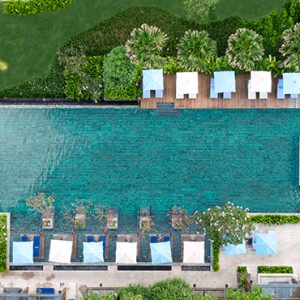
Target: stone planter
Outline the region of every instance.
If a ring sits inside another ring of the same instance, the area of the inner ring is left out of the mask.
[[[76,213],[74,219],[74,227],[78,229],[85,229],[86,227],[86,214],[84,213]]]
[[[112,212],[107,215],[107,229],[117,229],[118,227],[118,213],[114,212]]]
[[[49,230],[54,228],[54,212],[52,213],[48,213],[42,216],[42,229],[46,229]]]

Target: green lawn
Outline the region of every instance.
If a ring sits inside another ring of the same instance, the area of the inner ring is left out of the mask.
[[[0,89],[12,87],[32,78],[45,75],[48,71],[58,49],[73,36],[81,32],[86,30],[108,18],[132,6],[155,6],[165,10],[172,14],[182,16],[184,15],[182,0],[91,0],[75,0],[74,4],[60,12],[43,14],[29,17],[14,17],[0,14],[0,26],[1,30],[0,41],[0,58],[8,63],[8,71],[0,73]],[[218,18],[223,18],[233,15],[238,15],[248,17],[261,16],[281,7],[284,0],[220,0],[217,9]]]
[[[225,19],[229,17],[235,16],[239,16],[250,20],[255,19],[262,17],[271,13],[275,10],[280,10],[283,6],[285,0],[220,0],[216,8],[216,14],[218,19]]]

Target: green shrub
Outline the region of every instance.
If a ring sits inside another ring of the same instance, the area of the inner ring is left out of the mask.
[[[5,215],[0,215],[0,272],[5,272],[7,269],[7,216]]]
[[[246,266],[238,266],[237,269],[237,273],[248,273],[247,268]]]
[[[275,214],[269,215],[265,214],[267,215],[253,215],[249,217],[251,221],[251,222],[255,223],[266,224],[273,224],[277,225],[288,224],[296,224],[300,223],[300,215],[281,215]]]
[[[260,273],[285,273],[292,274],[293,272],[293,268],[290,266],[258,266],[257,268],[257,272]]]
[[[184,70],[180,65],[177,59],[178,58],[176,58],[169,56],[165,60],[163,68],[164,74],[176,74],[174,73],[182,71]]]
[[[214,240],[213,243],[213,271],[217,272],[220,269],[219,258],[221,243],[220,239],[218,240]]]
[[[6,1],[4,4],[4,10],[6,14],[8,14],[16,16],[33,15],[39,13],[49,11],[56,11],[61,9],[72,4],[73,0],[26,0],[28,1],[20,0],[12,0],[10,1]]]
[[[103,60],[103,56],[93,56],[89,57],[81,56],[79,57],[75,56],[73,57],[69,57],[66,62],[64,74],[65,78],[65,93],[68,98],[76,100],[92,100],[97,103],[98,101],[102,99],[103,93],[103,82],[102,78]]]
[[[125,47],[121,46],[113,49],[105,58],[103,64],[103,70],[104,92],[105,97],[109,99],[120,99],[129,100],[136,99],[140,96],[140,92],[136,85],[139,79],[140,73],[139,68],[132,64],[129,58],[127,57]]]
[[[251,292],[244,291],[237,289],[239,290],[227,289],[226,291],[226,295],[225,299],[228,300],[271,300],[273,299],[272,296],[263,296],[262,289],[259,287],[254,287],[251,291]]]

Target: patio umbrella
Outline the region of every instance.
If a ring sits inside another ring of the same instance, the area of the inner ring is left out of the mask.
[[[246,253],[246,249],[245,242],[242,243],[237,245],[229,244],[223,247],[226,255],[228,256],[232,256],[244,254]]]
[[[103,243],[102,241],[100,242],[84,242],[83,245],[83,262],[86,263],[99,263],[104,262],[103,251]]]
[[[277,235],[276,237],[275,233],[256,233],[254,238],[255,242],[255,246],[256,254],[262,256],[271,255],[273,256],[277,254]]]
[[[184,241],[183,244],[183,263],[199,264],[204,263],[204,252],[205,254],[204,247],[204,241]]]
[[[271,72],[267,71],[251,71],[251,79],[250,92],[253,93],[259,92],[262,93],[270,93],[272,88],[272,81]]]
[[[177,72],[176,75],[176,94],[197,94],[198,92],[198,73],[196,72]]]
[[[300,73],[283,73],[283,94],[300,94]]]
[[[64,263],[70,263],[71,261],[73,242],[71,241],[61,240],[57,240],[51,239],[50,244],[49,262]]]
[[[215,72],[214,73],[214,88],[216,93],[227,93],[236,92],[236,87],[235,72],[233,71],[217,71]]]
[[[159,90],[163,90],[164,89],[163,78],[163,70],[161,69],[151,69],[149,70],[144,70],[142,71],[143,77],[143,91]]]
[[[150,242],[151,255],[151,259],[153,264],[157,264],[172,263],[172,257],[171,250],[170,241],[165,242],[151,243]]]
[[[117,242],[116,245],[116,263],[122,263],[133,264],[137,263],[137,242]]]
[[[13,263],[16,264],[33,264],[33,241],[28,241],[24,242],[13,242]]]

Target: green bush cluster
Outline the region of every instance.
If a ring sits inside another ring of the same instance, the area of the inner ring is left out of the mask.
[[[64,73],[65,81],[65,93],[69,99],[79,100],[91,100],[97,103],[103,96],[103,81],[102,77],[103,69],[103,56],[70,56],[66,62]]]
[[[257,268],[257,272],[260,273],[283,273],[292,274],[293,272],[293,268],[290,266],[258,266]]]
[[[213,271],[215,271],[215,272],[219,271],[220,266],[219,259],[220,249],[221,245],[221,241],[220,240],[217,240],[213,241],[213,246],[212,244],[213,250],[213,261],[212,263],[213,267]]]
[[[56,11],[61,9],[72,4],[73,0],[26,0],[28,1],[20,0],[12,0],[10,1],[6,1],[4,4],[4,10],[6,14],[17,16],[32,15],[48,11]]]
[[[238,266],[237,269],[237,273],[248,273],[247,268],[246,266]]]
[[[7,269],[7,216],[5,215],[0,215],[0,272],[5,272]]]
[[[288,224],[296,224],[300,223],[300,215],[288,215],[270,214],[271,215],[265,214],[267,215],[253,215],[249,217],[251,222],[255,223],[266,224],[273,224],[277,225]]]

